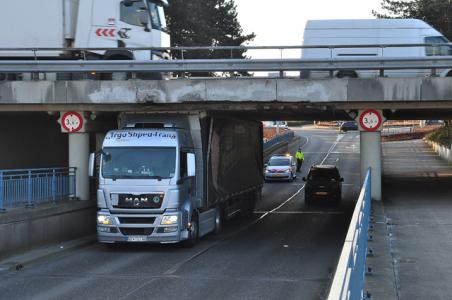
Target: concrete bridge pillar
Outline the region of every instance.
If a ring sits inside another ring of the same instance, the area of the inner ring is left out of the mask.
[[[89,200],[89,180],[88,171],[89,149],[89,133],[69,133],[69,166],[76,167],[76,196],[81,200]]]
[[[381,201],[382,199],[382,161],[381,138],[381,132],[377,131],[373,132],[361,131],[360,134],[360,147],[361,169],[361,182],[363,182],[368,168],[371,168],[372,175],[371,178],[371,185],[372,197],[374,200]]]

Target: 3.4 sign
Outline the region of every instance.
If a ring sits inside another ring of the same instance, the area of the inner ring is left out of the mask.
[[[72,133],[81,132],[83,131],[85,122],[84,118],[81,113],[70,111],[72,112],[65,112],[61,114],[60,122],[62,130],[62,132]]]
[[[366,109],[368,110],[360,111],[359,116],[359,122],[360,130],[365,131],[370,131],[372,131],[370,132],[382,130],[381,129],[383,122],[383,117],[381,111],[373,109]]]

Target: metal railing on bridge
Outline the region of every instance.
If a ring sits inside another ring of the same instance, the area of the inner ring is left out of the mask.
[[[328,300],[358,300],[365,299],[364,290],[366,267],[366,259],[368,252],[369,227],[371,204],[371,170],[369,169],[366,175],[351,221],[337,266],[328,297]]]
[[[380,76],[384,76],[386,70],[430,70],[431,75],[435,76],[438,69],[452,69],[452,44],[382,44],[368,45],[321,45],[299,46],[233,46],[213,47],[121,48],[121,51],[127,51],[131,53],[138,51],[175,52],[179,58],[172,60],[88,60],[88,53],[119,50],[116,48],[0,48],[0,54],[5,51],[21,51],[29,54],[30,60],[0,60],[0,73],[51,73],[128,72],[132,73],[141,72],[154,72],[158,73],[175,72],[181,73],[188,72],[263,72],[277,71],[281,74],[285,71],[321,71],[336,72],[342,70],[346,71],[355,70],[378,71]],[[249,50],[279,50],[282,56],[278,59],[234,59],[234,52]],[[400,48],[404,49],[413,47],[431,49],[429,56],[406,56],[394,57],[386,56],[385,50],[393,48]],[[328,50],[328,54],[320,58],[283,58],[283,51],[306,50]],[[346,49],[348,48],[377,48],[378,52],[368,56],[352,55],[335,55],[336,49]],[[50,52],[69,53],[78,60],[40,60],[39,52]],[[202,51],[210,53],[221,52],[220,59],[186,59],[190,51]],[[436,50],[442,47],[449,49],[446,54]]]
[[[68,168],[30,169],[6,170],[0,170],[0,210],[4,211],[5,209],[23,206],[32,206],[39,203],[50,202],[54,202],[65,199],[75,197],[76,173],[76,168],[72,167]]]

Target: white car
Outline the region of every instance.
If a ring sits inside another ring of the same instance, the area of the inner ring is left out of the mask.
[[[264,177],[265,181],[272,180],[294,180],[296,177],[296,162],[294,157],[289,154],[283,155],[273,155],[265,166]]]

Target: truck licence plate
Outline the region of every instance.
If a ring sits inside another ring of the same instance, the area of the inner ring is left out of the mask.
[[[128,236],[127,241],[132,242],[145,242],[147,241],[147,237],[143,236]]]
[[[314,194],[324,196],[328,195],[328,193],[326,192],[317,192]]]

